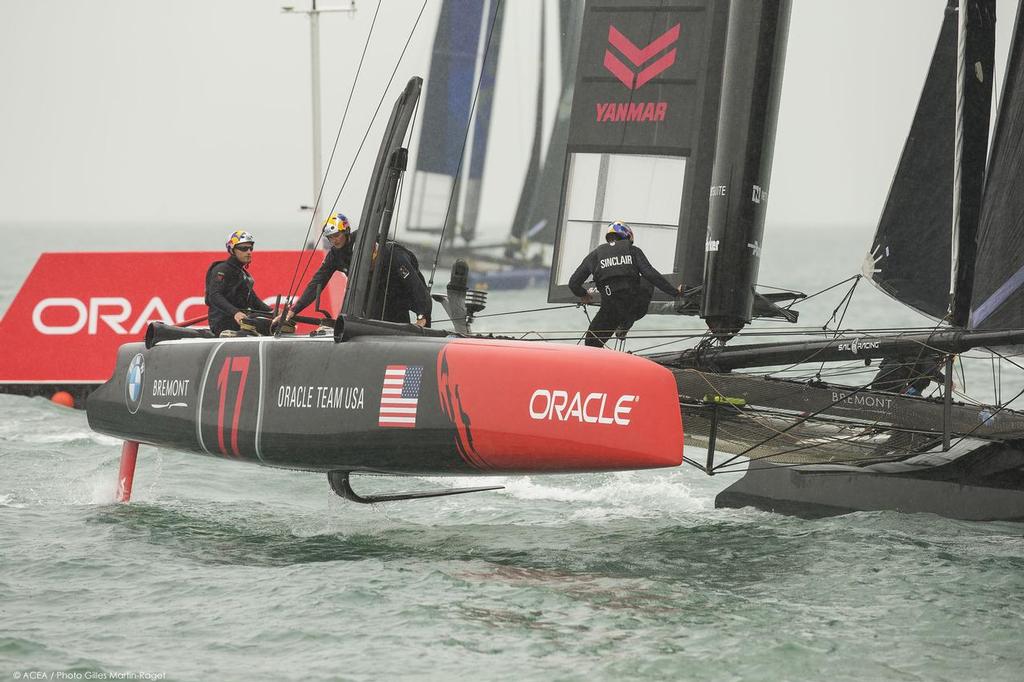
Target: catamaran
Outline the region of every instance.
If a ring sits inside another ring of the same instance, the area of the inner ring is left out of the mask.
[[[405,141],[422,82],[413,78],[397,102],[368,187],[343,315],[323,320],[331,330],[300,337],[201,339],[154,327],[147,343],[122,346],[114,376],[88,400],[91,427],[126,440],[126,472],[139,442],[272,466],[325,472],[335,492],[359,502],[477,491],[473,488],[373,497],[354,492],[351,474],[551,473],[691,465],[710,474],[746,466],[745,476],[718,495],[718,506],[750,506],[810,516],[887,508],[970,519],[1024,519],[1024,414],[1010,407],[1014,399],[978,403],[954,395],[952,376],[958,355],[983,350],[1017,372],[1012,348],[1024,342],[1022,291],[1024,200],[1016,188],[1024,131],[1024,16],[1018,11],[1005,83],[989,153],[995,9],[993,0],[949,0],[945,16],[920,103],[863,275],[890,296],[937,319],[934,329],[877,331],[825,329],[811,338],[744,345],[744,330],[756,317],[797,322],[800,291],[757,291],[790,10],[789,0],[669,1],[640,6],[593,0],[586,4],[569,123],[548,301],[574,301],[564,284],[612,218],[629,221],[660,271],[688,292],[682,301],[653,301],[651,314],[700,316],[708,327],[695,346],[681,351],[609,356],[614,351],[473,336],[464,280],[455,277],[442,301],[457,324],[450,332],[366,320],[378,284],[368,266],[374,241],[388,239],[407,156]],[[853,385],[828,369],[851,360],[872,365],[869,379]],[[781,367],[808,367],[803,376],[773,371]]]

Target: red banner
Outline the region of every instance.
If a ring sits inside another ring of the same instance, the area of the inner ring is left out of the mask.
[[[212,262],[226,258],[223,252],[188,252],[150,253],[121,252],[117,253],[45,253],[40,257],[0,323],[0,383],[87,383],[107,381],[113,370],[117,348],[124,343],[143,340],[148,322],[159,321],[172,325],[207,314],[204,298],[205,275]],[[249,270],[255,280],[255,291],[272,307],[280,294],[283,305],[290,288],[299,293],[320,264],[322,255],[314,253],[301,283],[291,284],[301,255],[303,267],[311,254],[291,251],[256,252]],[[334,315],[338,311],[344,294],[345,276],[337,275],[323,293],[320,306]],[[312,305],[303,314],[314,316]]]

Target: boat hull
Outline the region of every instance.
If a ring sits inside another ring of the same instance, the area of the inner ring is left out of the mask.
[[[567,345],[496,340],[365,335],[338,344],[331,338],[253,338],[167,341],[147,350],[141,343],[122,346],[113,377],[90,396],[86,409],[92,429],[127,440],[276,467],[317,471],[361,471],[403,474],[565,473],[677,466],[681,461],[683,434],[674,380],[668,370],[641,358]]]
[[[1024,520],[1024,452],[1010,444],[974,442],[968,451],[935,452],[900,462],[861,467],[820,465],[788,466],[754,461],[742,478],[716,496],[715,507],[735,508],[749,507],[808,518],[828,517],[858,511],[892,510],[907,513],[929,513],[963,520]]]
[[[945,407],[942,402],[919,397],[820,383],[797,382],[739,373],[720,374],[690,369],[675,369],[675,374],[689,445],[709,447],[714,431],[715,472],[733,472],[743,465],[740,456],[749,459],[745,475],[716,496],[716,507],[751,507],[803,517],[818,517],[873,510],[932,513],[947,517],[973,520],[1024,519],[1024,413],[990,406],[954,403],[949,408],[951,450],[942,452]]]

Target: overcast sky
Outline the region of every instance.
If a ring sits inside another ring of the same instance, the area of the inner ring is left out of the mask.
[[[0,12],[0,224],[31,221],[146,222],[305,223],[298,205],[311,202],[309,30],[305,15],[282,15],[278,0],[179,0],[171,3],[136,0],[2,0]],[[794,0],[768,223],[873,230],[919,96],[946,0]],[[533,75],[522,56],[536,53],[538,0],[511,0],[500,65],[493,141],[487,169],[489,177],[507,176],[485,188],[484,207],[493,220],[507,220],[516,200],[532,132]],[[332,201],[421,4],[412,0],[384,0],[339,154],[328,188]],[[355,17],[337,14],[322,16],[325,163],[377,2],[360,0]],[[441,0],[431,0],[389,95],[386,107],[411,75],[425,75]],[[1017,0],[998,0],[997,81],[999,85]],[[341,210],[358,215],[370,153],[342,197]]]

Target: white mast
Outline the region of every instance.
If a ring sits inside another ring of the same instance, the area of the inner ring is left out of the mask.
[[[349,7],[327,8],[317,8],[317,0],[311,0],[311,9],[298,11],[308,16],[310,24],[312,119],[312,199],[308,205],[301,206],[305,209],[315,210],[313,224],[316,230],[323,224],[323,205],[316,203],[324,180],[322,166],[322,140],[320,66],[319,14],[339,12],[353,13],[356,11],[355,0],[349,0]],[[295,13],[294,6],[283,6],[281,10],[285,13]]]

